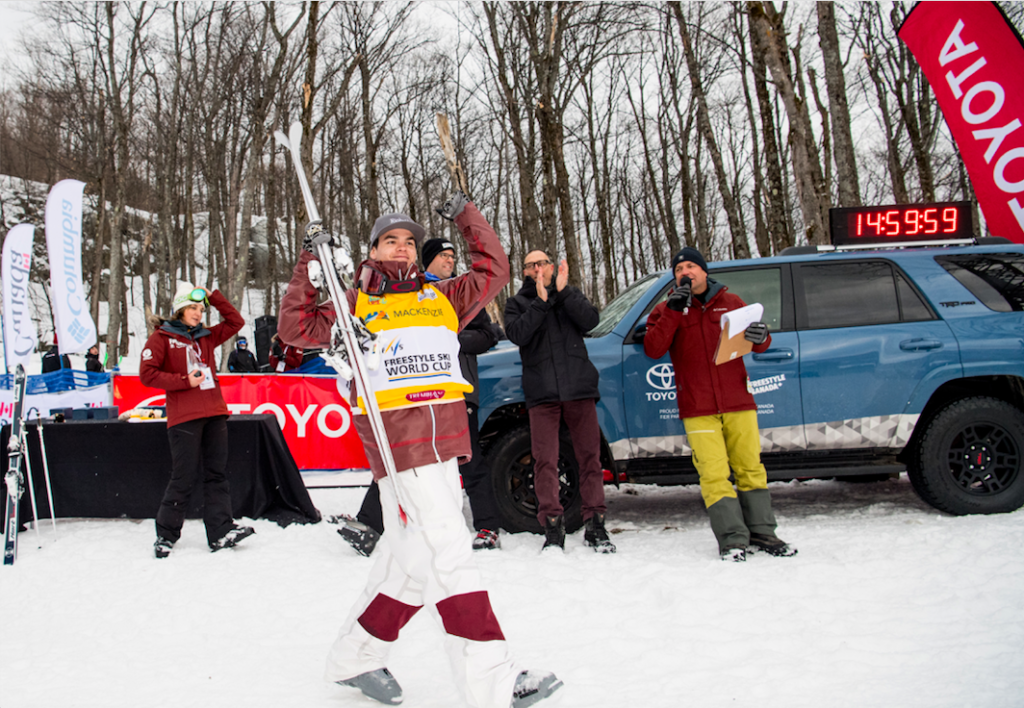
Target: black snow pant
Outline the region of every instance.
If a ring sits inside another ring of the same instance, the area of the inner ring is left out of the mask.
[[[470,462],[461,465],[459,469],[472,512],[474,528],[478,531],[486,529],[496,532],[500,527],[496,509],[496,505],[490,467],[484,457],[479,443],[478,414],[476,405],[467,402],[472,458]],[[356,519],[381,534],[384,530],[378,483],[374,480],[365,495]]]
[[[156,519],[157,535],[175,543],[180,537],[191,495],[201,476],[203,483],[203,516],[208,543],[212,543],[225,535],[233,526],[232,504],[226,470],[228,455],[228,441],[226,416],[215,416],[185,422],[168,428],[168,436],[172,460],[171,479],[165,491]]]

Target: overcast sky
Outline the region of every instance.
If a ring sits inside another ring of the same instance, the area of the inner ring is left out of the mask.
[[[17,41],[23,29],[28,26],[32,18],[30,11],[30,6],[37,3],[21,0],[0,0],[0,56],[1,66],[7,66],[7,60],[19,49]]]

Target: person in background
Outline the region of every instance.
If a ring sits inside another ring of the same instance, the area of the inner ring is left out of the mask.
[[[143,385],[166,390],[167,431],[172,459],[171,478],[157,512],[154,551],[156,558],[166,558],[180,537],[190,497],[200,477],[203,483],[203,519],[211,552],[231,547],[254,533],[254,528],[234,524],[229,484],[226,473],[228,456],[227,409],[216,373],[215,349],[240,330],[245,320],[219,291],[211,292],[182,282],[178,288],[172,303],[173,317],[167,320],[156,318],[152,323],[155,331],[148,339],[142,352],[139,373]],[[206,303],[212,304],[224,319],[208,329],[202,324]]]
[[[89,348],[85,356],[86,372],[102,373],[104,371],[103,366],[99,359],[99,351],[98,346],[95,344]]]
[[[428,283],[416,266],[417,247],[425,235],[423,227],[401,213],[378,216],[369,236],[369,259],[359,264],[354,275],[359,288],[346,291],[346,302],[317,304],[318,290],[311,284],[307,270],[322,245],[334,242],[315,222],[307,226],[304,246],[281,304],[278,332],[284,342],[299,346],[322,346],[329,342],[336,307],[346,307],[386,341],[380,367],[370,374],[371,392],[379,409],[395,469],[388,474],[361,395],[353,395],[353,421],[378,484],[386,533],[362,595],[340,630],[327,658],[326,679],[353,688],[381,703],[397,705],[403,698],[401,686],[387,668],[391,645],[408,622],[426,604],[443,625],[445,647],[464,700],[475,708],[521,708],[543,699],[562,685],[553,673],[522,670],[511,655],[476,564],[463,514],[463,494],[459,481],[459,461],[472,455],[464,393],[470,389],[458,366],[458,333],[509,281],[509,264],[496,233],[465,195],[457,191],[437,212],[460,229],[473,263],[469,271],[458,277]]]
[[[271,350],[268,356],[268,364],[271,372],[282,373],[298,368],[303,362],[304,352],[302,348],[282,344],[277,333],[272,336],[271,345]]]
[[[523,366],[522,383],[530,424],[538,520],[545,532],[544,548],[564,549],[565,528],[558,469],[560,424],[563,419],[568,427],[579,468],[579,483],[585,529],[584,543],[600,553],[614,553],[616,549],[605,529],[604,475],[600,459],[600,432],[595,405],[599,397],[598,372],[589,359],[583,335],[598,324],[600,314],[580,290],[568,285],[568,267],[565,259],[560,263],[556,278],[554,263],[544,251],[532,251],[525,258],[523,287],[505,303],[505,331],[509,340],[519,346]]]
[[[236,373],[255,373],[258,369],[256,358],[247,348],[247,338],[239,336],[237,340],[235,350],[231,352],[228,358],[228,371]]]
[[[486,352],[498,342],[485,307],[458,334],[460,348],[459,359],[463,377],[473,386],[473,390],[465,394],[472,453],[470,461],[462,464],[459,469],[470,505],[476,536],[473,541],[473,550],[500,549],[499,527],[490,471],[479,443],[479,428],[477,412],[479,401],[476,355]],[[337,532],[361,555],[370,556],[384,530],[380,505],[379,490],[375,481],[368,490],[357,517],[340,516],[335,518],[344,524]],[[447,280],[453,276],[455,267],[455,247],[448,239],[437,238],[424,241],[421,258],[427,283]]]
[[[49,373],[63,369],[70,369],[73,367],[67,354],[60,355],[56,334],[54,334],[54,342],[42,358],[41,365],[41,374]]]
[[[683,421],[694,464],[698,471],[701,491],[722,561],[745,561],[748,548],[763,550],[773,556],[794,556],[798,551],[778,538],[765,469],[761,461],[756,402],[748,389],[747,371],[741,357],[716,366],[715,356],[722,329],[722,314],[745,306],[744,301],[708,275],[706,260],[696,248],[685,247],[671,260],[676,284],[666,301],[653,307],[644,339],[644,352],[655,360],[669,353],[675,372],[679,416]],[[744,338],[752,343],[754,352],[765,352],[772,339],[764,322],[756,322],[747,327]],[[729,476],[735,476],[735,490]]]

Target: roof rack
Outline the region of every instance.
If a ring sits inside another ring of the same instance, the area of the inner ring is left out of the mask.
[[[793,246],[785,248],[778,255],[790,256],[811,254],[867,250],[885,250],[905,248],[987,245],[994,245],[1013,244],[1010,240],[1003,237],[986,236],[963,239],[921,241],[899,242],[865,243],[842,245],[811,245]]]

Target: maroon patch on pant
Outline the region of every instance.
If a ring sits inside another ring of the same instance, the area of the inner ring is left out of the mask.
[[[447,633],[473,641],[488,641],[505,639],[493,611],[486,591],[479,591],[452,596],[437,603],[437,608]]]
[[[383,594],[377,594],[366,609],[360,616],[357,621],[369,634],[381,640],[391,642],[396,640],[402,627],[420,610],[421,606],[411,606],[400,602]]]

